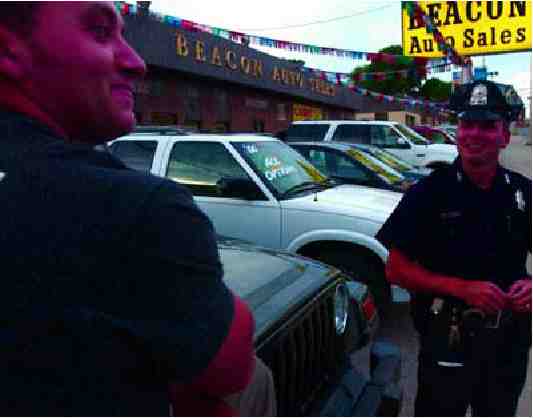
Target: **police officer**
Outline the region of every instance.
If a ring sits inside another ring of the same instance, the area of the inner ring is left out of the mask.
[[[459,156],[452,166],[439,169],[410,189],[378,233],[378,238],[390,251],[386,269],[388,281],[410,290],[414,324],[420,335],[420,348],[418,370],[418,390],[415,406],[415,416],[464,416],[469,405],[476,416],[510,416],[515,414],[518,400],[526,378],[531,340],[531,279],[525,268],[527,253],[531,251],[531,180],[498,165],[498,156],[510,141],[509,123],[516,119],[523,105],[514,90],[488,81],[475,81],[456,90],[450,100],[450,107],[457,112],[459,120],[457,142]]]

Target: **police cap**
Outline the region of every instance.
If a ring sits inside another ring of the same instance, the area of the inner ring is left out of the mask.
[[[455,89],[450,99],[450,109],[457,112],[459,119],[466,120],[505,120],[509,122],[517,120],[523,108],[523,102],[515,91],[513,87],[509,85],[500,84],[485,80],[480,80],[462,85]]]

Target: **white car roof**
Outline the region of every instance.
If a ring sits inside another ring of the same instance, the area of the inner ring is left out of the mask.
[[[313,125],[328,124],[333,124],[331,123],[340,124],[350,124],[357,125],[355,124],[368,125],[370,124],[375,125],[384,125],[399,124],[395,121],[365,121],[343,120],[322,120],[320,121],[297,121],[292,123],[292,125],[304,125],[309,124]]]
[[[232,134],[198,134],[176,135],[160,135],[151,132],[149,133],[133,133],[126,136],[117,138],[116,140],[139,140],[144,139],[160,141],[174,141],[178,140],[183,141],[198,141],[221,142],[281,142],[276,138],[262,135],[240,134],[230,135]]]

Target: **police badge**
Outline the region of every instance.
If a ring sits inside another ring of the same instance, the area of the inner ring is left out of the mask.
[[[487,97],[488,95],[487,90],[487,86],[483,84],[478,84],[472,89],[471,96],[469,102],[471,106],[483,105],[487,105]]]

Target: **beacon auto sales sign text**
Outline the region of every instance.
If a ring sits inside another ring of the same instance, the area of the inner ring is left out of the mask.
[[[422,1],[418,3],[424,12],[431,18],[433,23],[439,30],[448,43],[461,55],[478,55],[531,50],[531,1],[454,1],[440,2]],[[402,26],[403,48],[404,55],[426,57],[443,57],[432,35],[426,32],[425,26],[420,26],[417,20],[410,17],[406,9],[402,7]]]

